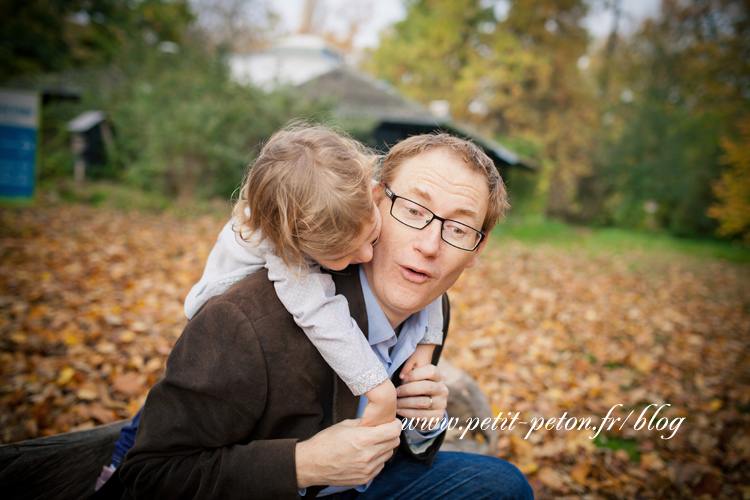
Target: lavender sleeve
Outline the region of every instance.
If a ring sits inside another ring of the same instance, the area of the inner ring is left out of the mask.
[[[301,328],[326,361],[347,385],[355,396],[362,395],[389,378],[386,371],[372,350],[367,340],[355,321],[350,315],[348,303],[343,296],[335,294],[335,286],[330,276],[322,272],[317,264],[311,265],[308,274],[301,278],[292,273],[281,258],[269,250],[265,256],[269,279],[274,282],[276,292],[284,307],[293,315],[295,323]]]

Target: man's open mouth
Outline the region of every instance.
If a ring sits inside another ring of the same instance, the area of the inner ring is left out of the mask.
[[[423,271],[417,269],[404,266],[401,266],[402,272],[402,276],[409,281],[416,283],[422,283],[430,278],[430,274]]]

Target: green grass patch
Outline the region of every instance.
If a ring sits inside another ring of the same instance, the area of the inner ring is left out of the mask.
[[[602,448],[607,448],[613,450],[624,450],[628,453],[630,460],[636,463],[640,461],[640,453],[638,450],[638,442],[634,439],[628,439],[617,437],[608,436],[601,434],[594,439],[595,446]]]
[[[231,207],[229,201],[217,199],[211,200],[196,199],[187,201],[183,200],[178,200],[156,193],[149,192],[123,185],[109,182],[88,182],[81,186],[76,186],[70,182],[58,182],[41,187],[39,194],[39,199],[48,202],[61,201],[69,203],[81,203],[103,208],[124,212],[169,213],[185,217],[213,216],[219,219],[228,219],[231,214]]]
[[[541,215],[521,215],[509,217],[504,223],[497,226],[492,233],[494,239],[501,242],[515,240],[532,245],[547,245],[569,249],[584,250],[593,254],[608,253],[620,254],[628,252],[640,251],[652,254],[681,254],[703,259],[721,259],[738,263],[750,263],[750,250],[736,243],[709,239],[683,239],[664,234],[655,234],[615,228],[594,228],[570,225],[563,222],[549,219]]]
[[[540,215],[528,215],[524,216],[512,216],[495,228],[492,233],[495,238],[502,241],[510,239],[518,240],[525,243],[536,244],[571,245],[582,241],[581,235],[576,232],[574,227],[559,221],[548,219]]]
[[[34,198],[29,199],[24,197],[4,197],[0,196],[0,206],[17,207],[23,207],[33,205],[35,202]]]
[[[605,363],[604,366],[605,367],[609,369],[613,369],[625,367],[626,365],[622,363],[608,362],[609,363]]]

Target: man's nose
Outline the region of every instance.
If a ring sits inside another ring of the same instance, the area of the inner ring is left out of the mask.
[[[434,218],[424,229],[420,230],[415,240],[414,247],[421,253],[426,256],[434,256],[438,255],[441,238],[442,225],[440,221]]]

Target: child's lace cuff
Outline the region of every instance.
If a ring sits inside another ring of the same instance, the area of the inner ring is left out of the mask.
[[[427,330],[422,339],[417,344],[425,344],[442,345],[442,340],[443,338],[442,331],[431,331]]]
[[[385,368],[379,364],[378,365],[365,373],[348,382],[347,385],[355,396],[359,396],[373,389],[389,378]]]

